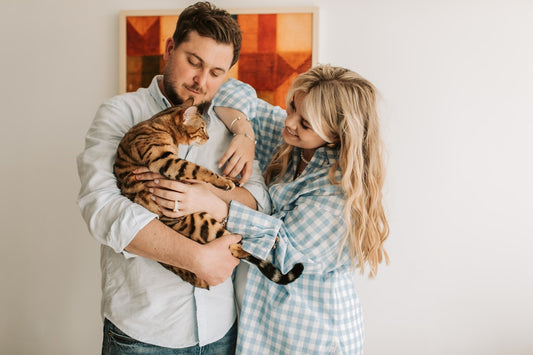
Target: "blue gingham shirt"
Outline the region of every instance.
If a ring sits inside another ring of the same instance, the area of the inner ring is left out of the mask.
[[[231,202],[227,226],[229,230],[243,235],[243,248],[260,258],[271,260],[284,274],[298,262],[303,263],[305,269],[299,279],[286,286],[277,285],[263,276],[255,266],[250,266],[247,276],[239,322],[237,354],[361,354],[364,340],[363,316],[354,284],[354,278],[347,246],[339,253],[346,228],[343,213],[345,201],[341,188],[332,184],[327,177],[331,167],[337,161],[339,152],[334,148],[322,147],[316,150],[312,159],[300,177],[294,180],[295,164],[289,165],[287,172],[280,182],[269,187],[273,210],[271,216],[253,210],[235,201]],[[263,170],[275,150],[282,142],[282,132],[286,115],[284,110],[257,99],[256,117],[252,119],[258,142],[255,154]],[[237,80],[224,86],[225,93],[218,96],[225,99],[214,102],[214,106],[232,106],[234,102],[242,102],[246,94]],[[293,153],[293,162],[298,162],[300,149],[296,148]],[[276,236],[280,239],[273,250]],[[337,171],[336,178],[340,178],[341,172]]]

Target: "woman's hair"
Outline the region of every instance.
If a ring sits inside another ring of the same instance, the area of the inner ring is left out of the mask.
[[[242,36],[240,28],[236,20],[225,10],[216,7],[208,1],[203,2],[198,2],[186,8],[180,13],[173,36],[175,47],[179,46],[182,42],[187,40],[188,36],[191,31],[196,31],[201,36],[213,39],[218,43],[229,44],[233,45],[233,59],[231,65],[232,66],[238,61],[240,53]]]
[[[287,97],[288,105],[298,91],[306,94],[302,102],[307,114],[306,118],[315,132],[331,146],[336,146],[339,151],[339,160],[329,171],[329,178],[332,184],[340,185],[345,194],[346,200],[344,214],[347,226],[347,232],[343,240],[342,247],[348,244],[352,261],[358,260],[357,266],[363,274],[366,263],[370,268],[370,277],[377,273],[378,264],[385,258],[388,263],[388,256],[384,249],[383,244],[389,234],[389,228],[382,203],[382,189],[384,181],[384,167],[376,101],[377,95],[375,87],[369,82],[356,73],[347,69],[328,65],[318,65],[297,77],[289,90]],[[268,184],[279,180],[285,173],[292,156],[293,147],[284,143],[274,155],[271,162],[265,171],[265,179]],[[340,181],[335,180],[335,171],[340,168],[342,175]]]

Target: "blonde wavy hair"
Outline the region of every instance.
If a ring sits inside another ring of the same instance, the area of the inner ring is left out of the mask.
[[[289,90],[287,97],[287,107],[297,91],[306,94],[303,100],[307,114],[306,118],[315,132],[331,146],[337,146],[339,150],[339,160],[329,171],[329,179],[332,184],[340,185],[345,194],[346,202],[344,209],[347,231],[343,239],[341,250],[348,243],[352,262],[363,274],[367,263],[370,269],[369,274],[372,277],[376,275],[379,264],[385,259],[388,264],[389,259],[383,245],[389,234],[389,228],[382,203],[382,191],[384,180],[383,145],[380,137],[379,120],[376,103],[377,93],[373,85],[358,74],[348,69],[326,65],[318,65],[297,77]],[[277,181],[286,173],[288,165],[292,158],[293,147],[285,143],[277,150],[265,172],[265,181],[269,184]],[[338,168],[343,173],[340,181],[334,179]]]

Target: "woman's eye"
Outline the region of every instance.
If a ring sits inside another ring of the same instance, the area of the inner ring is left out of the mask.
[[[290,106],[293,111],[296,111],[296,107],[295,106],[294,101],[291,101]]]
[[[291,113],[295,112],[295,108],[294,103],[295,102],[291,101],[288,106],[286,111],[287,111],[288,114],[293,114]]]

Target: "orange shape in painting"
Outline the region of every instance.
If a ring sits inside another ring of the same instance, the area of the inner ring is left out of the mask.
[[[159,54],[164,54],[165,47],[167,39],[172,37],[174,33],[176,26],[177,21],[179,16],[160,16],[160,45]]]
[[[285,96],[291,83],[298,74],[309,69],[312,64],[312,14],[290,13],[286,14],[241,14],[237,16],[239,24],[243,33],[243,38],[237,78],[251,85],[256,89],[258,96],[275,105],[285,107]]]
[[[131,17],[127,19],[127,56],[157,55],[159,54],[160,40],[160,35],[159,16],[144,16],[142,17]]]
[[[237,19],[242,32],[241,53],[256,53],[258,50],[258,21],[259,15],[255,14],[238,15]]]

